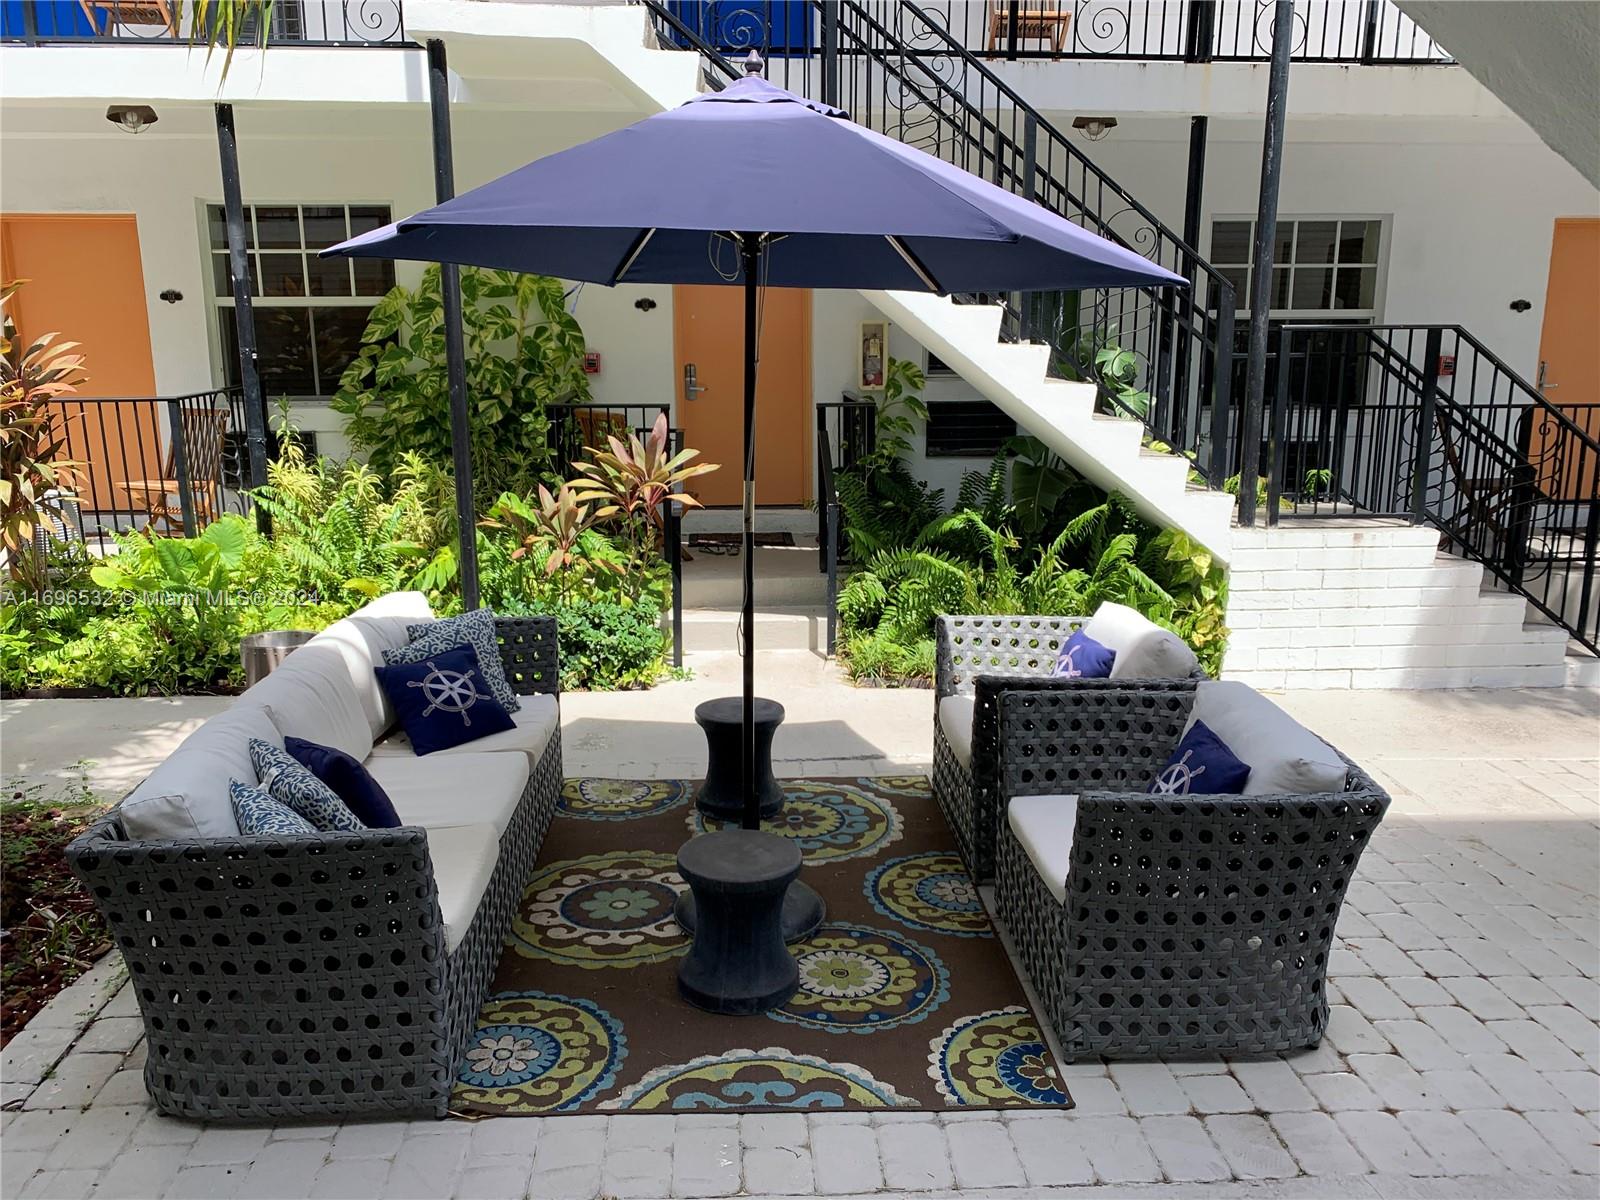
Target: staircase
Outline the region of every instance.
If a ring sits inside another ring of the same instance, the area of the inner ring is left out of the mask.
[[[1236,501],[1221,488],[1236,472],[1242,435],[1235,399],[1234,297],[1232,285],[912,1],[810,0],[810,24],[764,24],[756,6],[681,6],[643,0],[660,43],[698,52],[706,87],[719,87],[740,73],[730,58],[758,49],[774,82],[844,107],[858,121],[981,175],[1191,278],[1193,289],[1103,289],[1085,292],[940,297],[911,293],[866,292],[867,299],[1096,485],[1121,491],[1152,521],[1185,530],[1233,568],[1230,614],[1239,631],[1226,671],[1264,685],[1354,687],[1555,686],[1567,681],[1567,633],[1594,651],[1593,612],[1542,602],[1515,566],[1486,553],[1457,527],[1477,479],[1422,474],[1402,512],[1354,501],[1345,471],[1325,486],[1352,503],[1330,514],[1288,498],[1295,526],[1277,521],[1292,455],[1273,456],[1283,439],[1273,437],[1264,460],[1274,485],[1265,527],[1243,530],[1231,521]],[[1389,465],[1402,476],[1418,454],[1431,471],[1446,454],[1427,425],[1441,409],[1438,376],[1412,363],[1392,392],[1413,432],[1410,454]],[[1115,346],[1139,364],[1131,386],[1100,371],[1099,353]],[[1494,458],[1511,471],[1518,446],[1497,429]],[[1592,582],[1594,537],[1576,539],[1589,559],[1575,568]],[[1600,518],[1600,495],[1587,507],[1591,532]],[[1495,373],[1515,374],[1474,343]],[[1530,604],[1550,625],[1528,625]],[[1518,401],[1543,402],[1522,383]],[[1471,398],[1456,405],[1465,428]]]

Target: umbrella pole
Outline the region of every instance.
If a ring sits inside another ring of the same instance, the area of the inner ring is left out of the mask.
[[[758,322],[758,291],[761,244],[757,233],[742,233],[739,240],[745,284],[744,297],[745,376],[744,381],[744,437],[742,515],[743,600],[741,625],[742,673],[741,779],[744,802],[742,826],[750,831],[760,828],[760,798],[755,787],[754,712],[754,518],[755,414],[759,351]]]

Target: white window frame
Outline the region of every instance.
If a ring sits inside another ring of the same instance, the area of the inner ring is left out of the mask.
[[[1347,222],[1376,223],[1378,227],[1377,262],[1357,264],[1330,264],[1337,268],[1343,266],[1371,266],[1376,268],[1373,303],[1369,308],[1270,308],[1269,321],[1297,323],[1346,323],[1363,322],[1373,325],[1382,324],[1387,285],[1387,270],[1393,215],[1375,213],[1279,213],[1278,220],[1280,230],[1285,223],[1295,223],[1297,238],[1299,224],[1303,222]],[[1207,256],[1213,266],[1222,269],[1254,271],[1254,263],[1217,262],[1214,243],[1216,224],[1223,222],[1241,222],[1251,226],[1250,257],[1254,255],[1254,229],[1256,214],[1212,213],[1207,226]],[[1236,316],[1249,318],[1251,297],[1247,293],[1236,295]],[[1292,258],[1289,264],[1274,262],[1274,268],[1310,264],[1294,264]],[[1293,297],[1292,275],[1289,298]]]
[[[232,307],[233,298],[217,288],[214,266],[215,249],[210,240],[210,209],[223,206],[221,198],[200,198],[197,203],[197,233],[206,298],[206,325],[214,384],[218,389],[228,385],[227,357],[229,352],[222,335],[221,309]],[[360,207],[384,209],[392,222],[395,206],[392,201],[376,199],[320,200],[252,199],[244,207],[250,211],[253,223],[255,211],[260,208],[295,208],[300,226],[300,253],[308,256],[317,252],[305,249],[304,208],[340,206],[347,211],[346,228],[348,232],[348,209]],[[370,309],[382,300],[382,295],[336,295],[268,296],[251,294],[252,309],[345,307]],[[290,394],[287,399],[296,404],[325,404],[333,395]],[[252,225],[251,256],[260,252],[257,231]],[[277,394],[268,394],[269,407],[277,398]],[[313,365],[313,379],[318,374]]]

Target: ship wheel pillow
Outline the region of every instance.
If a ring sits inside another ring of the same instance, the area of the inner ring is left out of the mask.
[[[444,750],[516,727],[514,721],[492,690],[476,648],[463,644],[439,650],[412,662],[403,662],[375,668],[375,673],[417,755],[423,755]]]

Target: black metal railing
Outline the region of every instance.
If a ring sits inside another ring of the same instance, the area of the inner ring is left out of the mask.
[[[207,29],[196,25],[196,7],[181,0],[84,0],[8,0],[0,6],[0,40],[30,45],[64,43],[164,44],[187,45],[209,41]],[[400,0],[275,0],[267,11],[267,45],[323,46],[408,46]],[[263,41],[258,7],[245,11],[233,41],[240,47],[258,46]],[[208,10],[208,21],[217,21],[215,8]]]
[[[805,0],[808,23],[797,23],[793,5],[677,4],[645,0],[661,40],[698,51],[708,85],[719,88],[742,72],[730,57],[752,48],[764,54],[767,76],[788,89],[835,102],[859,122],[960,166],[1105,236],[1194,281],[1193,289],[1140,288],[957,297],[1002,306],[1001,337],[1049,344],[1052,374],[1094,382],[1105,410],[1141,418],[1153,437],[1194,457],[1201,475],[1217,486],[1233,472],[1228,440],[1220,434],[1230,421],[1232,373],[1218,368],[1218,348],[1233,346],[1234,286],[1037,112],[921,5],[903,0]]]
[[[1452,550],[1481,563],[1500,584],[1514,591],[1591,650],[1600,651],[1600,597],[1596,596],[1600,535],[1600,402],[1553,403],[1459,326],[1284,324],[1277,333],[1270,425],[1265,431],[1265,517],[1269,526],[1284,517],[1392,517],[1437,526]]]
[[[834,655],[837,639],[837,605],[840,561],[845,549],[844,511],[837,485],[837,473],[855,469],[876,448],[877,404],[846,391],[840,401],[819,403],[816,407],[817,496],[819,569],[826,577],[826,653]]]
[[[1269,60],[1274,9],[1271,0],[1066,0],[1057,4],[1032,0],[926,0],[918,6],[929,22],[941,26],[950,39],[977,57],[993,60],[1116,59],[1196,62]],[[1291,59],[1300,62],[1409,65],[1455,62],[1449,54],[1389,0],[1296,0]],[[745,3],[701,4],[679,2],[670,7],[720,49],[736,49],[742,12],[762,6]],[[770,5],[787,16],[779,23],[786,36],[778,43],[790,54],[818,51],[818,41],[796,26],[793,13],[798,3]],[[904,49],[909,55],[942,54],[937,44],[912,41]]]
[[[573,464],[584,455],[585,448],[605,448],[608,436],[647,438],[660,415],[670,416],[669,406],[658,404],[622,405],[582,404],[560,404],[547,407],[549,426],[547,440],[552,456],[551,468],[561,480],[574,477]],[[672,606],[673,666],[683,666],[683,552],[681,511],[676,504],[663,505],[663,553],[671,572]],[[674,455],[684,448],[683,430],[668,424],[667,451]]]
[[[250,504],[243,491],[244,417],[242,396],[237,389],[219,389],[166,398],[124,398],[71,395],[52,400],[48,406],[59,423],[66,485],[41,503],[37,535],[43,548],[50,542],[83,542],[100,554],[113,547],[117,534],[143,528],[160,533],[191,535],[224,512],[245,512]]]

